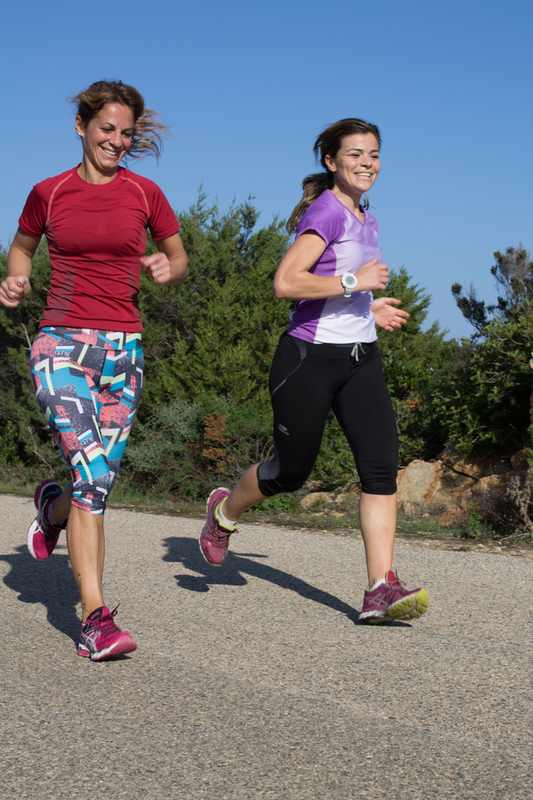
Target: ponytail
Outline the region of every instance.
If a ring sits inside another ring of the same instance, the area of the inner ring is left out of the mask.
[[[305,177],[302,182],[303,195],[301,200],[293,210],[291,215],[287,223],[287,231],[291,234],[295,232],[299,221],[309,206],[327,189],[331,189],[333,185],[333,173],[327,172],[322,172]]]

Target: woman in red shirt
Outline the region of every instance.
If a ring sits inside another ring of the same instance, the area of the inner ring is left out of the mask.
[[[41,560],[50,556],[65,526],[70,560],[81,598],[82,622],[78,654],[98,661],[136,650],[136,644],[130,634],[119,629],[103,600],[102,581],[104,558],[104,512],[140,399],[143,372],[142,327],[138,304],[140,269],[145,267],[155,284],[180,285],[188,275],[188,263],[179,233],[180,226],[168,202],[156,184],[119,166],[124,156],[160,155],[161,138],[167,131],[155,112],[145,109],[143,98],[135,88],[119,82],[99,81],[74,98],[77,107],[76,130],[83,143],[83,159],[78,166],[36,185],[28,197],[8,258],[8,275],[0,286],[0,300],[6,307],[17,307],[30,292],[32,261],[43,233],[48,241],[52,271],[50,292],[31,355],[32,379],[39,404],[70,469],[71,479],[63,491],[55,479],[42,482],[35,491],[36,518],[28,530],[27,545],[32,556]],[[158,252],[145,257],[146,229],[150,230]]]

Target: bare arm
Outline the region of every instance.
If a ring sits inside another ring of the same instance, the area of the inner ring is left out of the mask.
[[[345,290],[342,285],[340,276],[321,276],[308,272],[327,248],[323,238],[313,231],[308,231],[297,238],[286,253],[279,266],[274,279],[274,292],[276,297],[296,300],[305,299],[318,299],[344,295]],[[378,263],[378,259],[374,258],[358,270],[356,292],[372,290],[384,289],[388,279],[388,269],[386,265]]]
[[[140,260],[142,265],[150,274],[154,283],[168,285],[179,285],[188,277],[188,259],[184,249],[179,232],[172,236],[162,240],[154,241],[159,252],[149,256],[143,256]]]
[[[8,253],[7,266],[7,276],[0,285],[0,303],[9,308],[18,307],[31,291],[30,278],[32,270],[32,259],[38,247],[41,237],[31,236],[19,228]]]

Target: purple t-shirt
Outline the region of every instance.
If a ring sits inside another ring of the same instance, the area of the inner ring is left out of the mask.
[[[309,271],[314,274],[324,276],[340,275],[346,272],[356,274],[361,267],[377,256],[380,261],[382,257],[378,242],[378,225],[374,217],[366,210],[364,225],[342,204],[332,191],[326,190],[310,206],[300,220],[297,229],[297,236],[309,231],[314,231],[322,237],[327,245],[325,251]],[[356,292],[349,299],[342,296],[320,299],[298,301],[292,314],[288,332],[295,337],[314,343],[339,343],[372,342],[377,339],[374,316],[370,309],[373,298],[372,291]]]

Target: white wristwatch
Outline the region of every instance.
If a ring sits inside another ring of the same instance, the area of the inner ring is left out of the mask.
[[[348,298],[352,295],[356,288],[358,282],[356,276],[351,273],[343,273],[341,276],[341,284],[345,290],[344,297]]]

